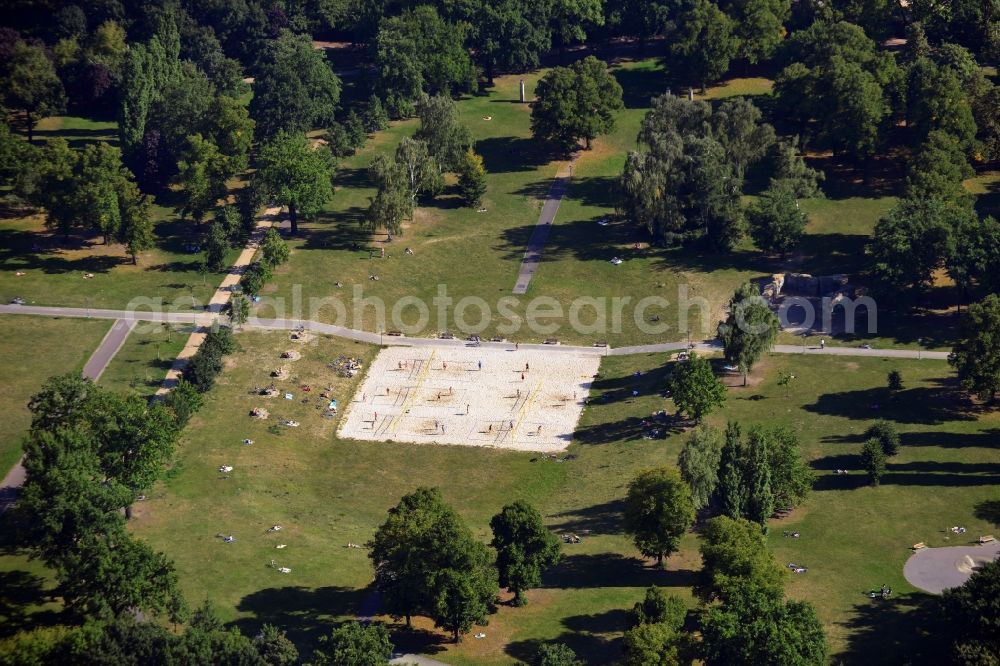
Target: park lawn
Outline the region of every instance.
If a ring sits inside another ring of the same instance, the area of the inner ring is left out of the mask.
[[[106,320],[37,317],[26,315],[0,315],[0,364],[4,369],[3,391],[0,395],[0,413],[4,414],[0,422],[0,476],[4,476],[21,456],[21,439],[26,433],[31,421],[27,403],[49,377],[67,373],[79,373],[110,327],[112,323]]]
[[[106,142],[116,146],[118,142],[118,131],[116,122],[76,116],[51,116],[40,120],[35,127],[34,134],[35,141],[62,138],[66,140],[72,148],[78,149],[87,143],[98,142]]]
[[[641,470],[673,463],[689,432],[678,428],[661,440],[644,439],[642,419],[670,404],[659,396],[665,379],[664,354],[607,357],[603,363],[569,452],[577,458],[560,464],[531,454],[474,448],[342,441],[334,434],[335,421],[322,418],[320,400],[297,386],[331,387],[343,406],[359,381],[335,378],[325,364],[343,353],[371,359],[374,347],[325,338],[301,348],[305,358],[293,363],[292,401],[254,398],[247,390],[268,383],[268,372],[290,344],[278,333],[241,333],[241,346],[184,436],[176,464],[138,511],[133,529],[176,561],[183,587],[192,605],[210,598],[226,619],[252,632],[265,620],[285,627],[307,653],[334,620],[373,610],[369,587],[372,574],[365,552],[344,545],[365,542],[400,496],[420,485],[438,485],[480,539],[488,540],[488,518],[506,502],[522,497],[539,507],[552,529],[583,535],[583,543],[564,547],[564,558],[521,610],[502,604],[483,631],[487,637],[451,645],[422,618],[410,632],[394,627],[400,646],[437,655],[453,664],[505,664],[528,657],[541,641],[563,640],[595,664],[613,663],[620,655],[624,613],[650,584],[668,586],[691,604],[690,585],[699,566],[696,535],[689,534],[665,571],[653,570],[621,533],[620,513],[627,482]],[[994,532],[998,518],[989,508],[1000,484],[995,445],[1000,416],[978,411],[957,393],[948,366],[941,362],[770,355],[751,376],[749,387],[731,389],[726,407],[708,421],[722,427],[728,419],[793,428],[818,475],[815,491],[801,508],[774,524],[769,539],[778,561],[804,564],[810,572],[788,578],[788,596],[815,604],[829,636],[833,654],[853,663],[874,662],[876,641],[911,654],[917,647],[909,608],[925,598],[902,580],[902,566],[914,541],[944,546],[947,527],[959,523],[972,535]],[[868,487],[855,459],[863,430],[878,415],[896,420],[905,443],[879,487]],[[894,398],[885,394],[885,374],[895,367],[903,373],[905,389]],[[874,605],[862,592],[885,583],[895,590],[893,602]],[[271,410],[269,422],[253,422],[246,414],[257,405]],[[302,427],[269,432],[267,424],[293,417]],[[787,390],[775,384],[781,371],[797,375]],[[272,561],[293,571],[286,577],[267,566]],[[227,480],[215,471],[222,464],[235,466]],[[799,540],[781,538],[784,529],[801,531]],[[216,534],[234,534],[235,544],[223,544]],[[833,475],[836,468],[853,469],[849,476]],[[266,533],[273,523],[283,525],[281,533]]]
[[[145,395],[153,395],[162,382],[177,356],[183,348],[193,330],[193,326],[171,326],[150,322],[138,322],[99,379],[100,385],[108,390],[120,392],[135,392]]]
[[[179,220],[171,209],[156,204],[152,210],[157,240],[155,248],[139,254],[138,265],[134,265],[120,244],[105,245],[99,236],[71,234],[68,244],[60,234],[52,234],[45,229],[43,213],[26,215],[8,210],[0,221],[0,302],[6,302],[15,297],[22,297],[27,304],[52,306],[124,309],[132,305],[140,309],[149,309],[152,303],[161,298],[165,308],[190,312],[193,303],[202,306],[207,303],[221,279],[221,275],[202,272],[202,253],[187,252],[185,248],[191,241],[194,222]],[[239,251],[234,249],[227,256],[227,261],[234,261]]]

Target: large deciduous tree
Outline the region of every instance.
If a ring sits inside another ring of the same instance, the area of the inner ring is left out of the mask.
[[[250,114],[256,123],[257,136],[268,142],[282,132],[302,133],[314,128],[327,126],[333,119],[333,112],[340,99],[340,82],[321,51],[314,48],[307,37],[284,32],[276,39],[268,41],[253,71],[255,77],[254,95],[250,103]]]
[[[728,362],[738,367],[743,376],[745,387],[748,374],[764,354],[770,350],[776,339],[779,328],[778,318],[753,283],[747,282],[738,289],[729,303],[727,320],[718,326],[717,337],[723,345],[725,355]]]
[[[697,511],[709,505],[718,484],[722,450],[724,439],[721,432],[714,428],[703,424],[696,429],[685,443],[679,455],[678,465],[682,478],[690,487],[693,506]]]
[[[473,144],[472,132],[459,119],[457,108],[450,96],[443,95],[425,96],[417,106],[421,126],[413,137],[426,143],[428,152],[435,160],[443,171],[457,171],[465,154]]]
[[[413,614],[425,614],[433,618],[437,624],[451,632],[456,639],[475,622],[482,622],[494,604],[498,586],[493,560],[487,548],[473,539],[472,535],[453,509],[446,505],[437,489],[419,488],[401,499],[378,529],[369,545],[369,555],[375,568],[375,586],[382,593],[386,611],[395,617],[406,617],[408,625]]]
[[[789,181],[775,180],[747,209],[748,230],[756,245],[762,250],[787,255],[800,241],[804,234],[808,219],[806,215],[800,208],[792,185]]]
[[[517,0],[500,0],[496,2],[477,3],[470,38],[478,61],[484,70],[489,84],[493,85],[494,75],[497,71],[523,72],[539,67],[540,56],[551,47],[551,31],[549,25],[552,3],[547,1]]]
[[[669,69],[679,77],[686,77],[692,84],[699,83],[704,93],[708,82],[718,80],[728,71],[731,59],[738,53],[739,41],[734,33],[736,26],[733,20],[728,16],[711,0],[686,0],[674,23],[676,27],[669,42],[669,57],[667,61]]]
[[[333,196],[332,180],[334,168],[332,155],[325,147],[312,145],[302,132],[280,132],[269,142],[261,146],[258,161],[258,170],[254,176],[254,186],[267,196],[288,207],[292,235],[297,234],[299,214],[308,217],[318,212]]]
[[[674,364],[668,380],[668,388],[679,413],[683,413],[700,422],[703,416],[725,403],[726,395],[726,388],[716,377],[708,359],[702,358],[692,351],[687,361],[679,361]]]
[[[388,664],[393,652],[393,647],[387,627],[381,623],[362,624],[356,621],[345,623],[334,629],[330,635],[322,638],[320,649],[316,651],[313,663],[317,666],[380,666]]]
[[[61,111],[65,105],[65,92],[54,66],[48,57],[43,46],[19,41],[12,48],[9,61],[5,66],[7,73],[3,80],[3,96],[5,104],[24,113],[29,143],[33,140],[34,127],[42,117]]]
[[[442,19],[434,7],[429,5],[420,5],[400,15],[385,19],[380,25],[375,45],[375,56],[378,67],[378,91],[386,103],[391,115],[402,118],[413,114],[413,104],[420,98],[421,93],[450,95],[459,92],[474,91],[477,87],[477,72],[464,45],[466,26],[449,23]]]
[[[633,537],[635,545],[644,556],[656,558],[657,566],[663,566],[663,559],[677,550],[681,538],[694,523],[694,510],[689,489],[675,469],[659,468],[642,473],[630,482],[625,502],[624,519],[624,530]]]
[[[592,139],[613,129],[615,112],[623,107],[621,86],[608,71],[605,63],[592,56],[588,56],[568,67],[555,68],[546,74],[536,85],[536,100],[532,108],[531,124],[533,135],[537,138],[552,141],[564,148],[570,148],[582,138],[589,150]]]
[[[950,646],[951,657],[958,663],[970,665],[1000,662],[1000,561],[993,561],[978,567],[964,584],[958,587],[945,590],[937,606],[941,611],[935,614],[935,631],[942,631]]]
[[[521,500],[503,507],[500,512],[492,518],[490,523],[493,534],[492,546],[497,552],[496,563],[500,585],[508,588],[514,595],[514,604],[518,606],[527,604],[524,591],[539,584],[544,569],[557,563],[560,556],[559,540],[544,526],[541,514],[532,506]]]
[[[955,368],[962,387],[981,399],[993,404],[1000,389],[1000,296],[991,293],[980,302],[970,305],[964,314],[960,326],[959,340],[954,347],[948,362]]]

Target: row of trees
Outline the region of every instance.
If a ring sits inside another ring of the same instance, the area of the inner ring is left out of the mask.
[[[445,503],[438,489],[419,488],[406,496],[394,507],[369,544],[369,556],[375,569],[375,586],[381,592],[384,610],[395,617],[404,617],[408,626],[413,615],[425,615],[433,619],[436,625],[450,631],[456,641],[476,623],[483,623],[495,607],[499,584],[513,592],[515,605],[525,604],[524,591],[539,584],[542,570],[558,561],[560,554],[559,543],[543,524],[540,514],[528,504],[518,501],[504,507],[491,521],[493,539],[489,547],[477,541],[457,513]]]
[[[768,550],[759,526],[749,521],[721,516],[705,523],[700,549],[703,565],[694,590],[701,605],[691,613],[684,602],[656,587],[649,588],[642,602],[637,603],[629,614],[629,627],[624,636],[625,665],[633,666],[656,664],[690,664],[698,660],[710,664],[825,664],[827,656],[827,644],[821,623],[813,607],[805,602],[788,601],[784,597],[785,573]]]

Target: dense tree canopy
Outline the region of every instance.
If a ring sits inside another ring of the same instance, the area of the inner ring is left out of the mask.
[[[288,207],[292,235],[297,234],[299,214],[308,217],[318,212],[333,196],[332,181],[334,167],[333,159],[328,149],[321,146],[315,146],[300,132],[293,133],[281,132],[261,147],[258,159],[258,170],[254,176],[254,186],[267,196]]]
[[[537,586],[541,581],[541,574],[544,569],[557,563],[560,556],[560,545],[554,534],[545,527],[540,513],[532,506],[522,501],[518,501],[503,507],[501,511],[490,520],[493,537],[491,545],[497,552],[496,564],[500,585],[509,588],[514,594],[514,603],[519,606],[527,603],[523,593],[527,589]]]
[[[694,523],[694,511],[689,490],[676,471],[668,468],[659,468],[642,473],[630,482],[625,504],[624,519],[624,530],[632,536],[637,548],[646,556],[656,558],[657,566],[663,566],[663,559],[677,550],[681,538]]]
[[[552,141],[564,148],[570,148],[580,140],[584,140],[588,149],[597,136],[611,131],[614,125],[614,112],[623,107],[621,87],[613,76],[608,72],[606,64],[591,55],[567,67],[558,67],[547,73],[536,85],[537,101],[533,104],[531,120],[532,132],[536,138]]]
[[[279,132],[301,133],[317,127],[326,127],[331,120],[340,97],[340,82],[319,50],[313,48],[309,40],[290,33],[284,33],[267,43],[253,72],[255,77],[254,94],[250,104],[250,114],[256,123],[258,135],[264,140],[272,140]]]

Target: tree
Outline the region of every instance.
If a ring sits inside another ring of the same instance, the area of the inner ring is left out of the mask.
[[[230,248],[228,236],[220,223],[213,221],[210,225],[203,243],[203,248],[205,256],[204,263],[206,270],[213,272],[221,272],[225,267],[225,260],[226,254]]]
[[[732,167],[736,177],[741,186],[747,169],[762,159],[775,142],[775,132],[770,124],[762,122],[762,114],[754,103],[741,97],[723,102],[711,115],[712,135],[724,149],[727,160]]]
[[[767,520],[774,514],[775,500],[771,479],[772,466],[768,436],[759,428],[751,428],[742,448],[744,456],[742,477],[746,488],[743,510],[743,517],[759,524],[766,529]]]
[[[566,645],[562,643],[543,643],[538,649],[534,662],[534,666],[584,666],[584,662],[578,659],[574,651]]]
[[[736,291],[729,305],[729,311],[726,321],[718,326],[717,337],[723,345],[726,359],[730,364],[737,366],[743,374],[745,387],[748,374],[763,355],[772,348],[780,326],[777,317],[752,283],[747,282]]]
[[[644,556],[656,558],[657,565],[662,567],[664,558],[677,551],[680,539],[694,523],[694,509],[688,487],[681,479],[677,471],[667,468],[661,468],[643,472],[629,483],[624,512],[624,530],[633,537],[635,545]]]
[[[1000,328],[1000,296],[991,293],[980,302],[969,306],[961,320],[959,338],[949,358],[949,363],[955,368],[961,385],[964,389],[973,393],[980,399],[993,403],[1000,388],[1000,336],[996,335]]]
[[[937,606],[939,610],[936,627],[943,630],[951,649],[951,657],[958,663],[969,665],[995,663],[1000,659],[1000,597],[1000,561],[995,560],[978,567],[963,585],[945,590]]]
[[[137,255],[154,247],[155,240],[150,212],[152,201],[150,197],[142,193],[134,181],[130,180],[119,181],[120,190],[118,194],[120,213],[120,225],[116,232],[116,239],[125,246],[126,250],[132,258],[133,265],[137,265]]]
[[[536,69],[540,63],[540,56],[549,50],[551,43],[551,31],[549,25],[549,17],[552,7],[549,2],[530,2],[526,0],[502,0],[498,2],[477,3],[474,18],[472,22],[473,32],[470,39],[479,62],[484,69],[489,85],[493,84],[495,71],[523,72]]]
[[[750,234],[757,246],[763,250],[778,253],[785,256],[798,244],[804,234],[809,219],[800,208],[791,184],[780,180],[773,182],[748,209],[747,214]]]
[[[788,188],[796,198],[822,198],[823,194],[819,186],[819,182],[825,179],[825,174],[821,171],[810,168],[798,151],[798,140],[796,136],[791,140],[780,140],[775,142],[772,149],[773,169],[773,174],[769,187],[773,189]]]
[[[872,485],[879,485],[880,480],[885,471],[886,465],[886,454],[881,442],[878,438],[871,438],[866,441],[863,446],[861,452],[861,464],[868,474]]]
[[[265,233],[260,245],[262,262],[272,269],[288,261],[290,253],[288,246],[275,227],[269,227]]]
[[[944,257],[950,254],[951,230],[955,220],[963,214],[961,210],[943,201],[936,200],[903,200],[876,223],[869,249],[873,264],[873,269],[879,278],[884,290],[893,295],[917,296],[931,285],[934,273],[942,264]]]
[[[435,197],[443,188],[444,184],[440,169],[435,159],[429,155],[427,144],[422,141],[408,138],[404,138],[397,147],[395,154],[395,160],[397,165],[402,168],[411,199],[415,202],[419,196]]]
[[[757,131],[743,132],[748,126],[739,118],[748,116],[741,112],[714,120],[711,106],[701,101],[692,103],[669,94],[654,99],[653,107],[643,120],[638,139],[647,148],[628,153],[620,182],[621,200],[619,206],[629,218],[665,244],[703,240],[714,249],[729,250],[743,237],[744,221],[740,198],[742,175],[736,174],[736,160],[745,165],[755,158],[753,146]],[[729,147],[729,152],[716,137],[716,133]]]
[[[270,666],[294,666],[299,663],[299,655],[298,650],[293,642],[287,638],[285,632],[271,624],[264,624],[259,632],[253,639],[253,644],[264,663]]]
[[[509,589],[514,595],[514,606],[524,606],[527,602],[523,591],[540,584],[542,570],[556,564],[560,557],[560,544],[554,535],[544,526],[541,514],[532,506],[521,500],[504,506],[491,520],[490,525],[494,535],[491,545],[497,552],[496,563],[500,585]]]
[[[958,140],[943,130],[932,130],[911,163],[907,173],[905,194],[907,198],[916,200],[939,199],[959,205],[968,205],[971,197],[962,182],[972,177],[973,171]]]
[[[887,386],[889,390],[895,393],[903,389],[903,383],[902,376],[899,370],[893,368],[887,375]]]
[[[33,141],[33,131],[38,120],[45,116],[61,111],[65,105],[65,96],[62,84],[51,61],[47,57],[43,46],[20,41],[14,45],[6,69],[7,73],[4,79],[4,101],[6,105],[24,111],[29,143]]]
[[[485,170],[482,157],[469,148],[465,154],[459,166],[459,188],[462,198],[469,207],[479,207],[487,190]]]
[[[630,627],[638,626],[645,623],[658,624],[664,624],[673,630],[678,630],[683,626],[687,613],[687,607],[681,599],[673,595],[666,593],[663,589],[653,585],[647,589],[643,601],[636,603],[630,613],[629,620]]]
[[[888,420],[880,419],[874,422],[864,433],[865,439],[877,439],[887,457],[895,456],[898,452],[900,444],[900,437],[895,424]]]
[[[622,663],[626,666],[654,666],[689,663],[691,658],[685,658],[687,650],[687,640],[685,635],[665,623],[644,623],[627,630],[624,635],[623,648],[625,657]]]
[[[200,225],[208,211],[215,207],[218,201],[226,196],[227,190],[226,184],[227,172],[226,158],[219,152],[218,148],[212,141],[205,139],[199,134],[187,136],[187,147],[177,165],[178,174],[175,181],[182,188],[183,202],[181,208],[182,214],[189,215]]]
[[[228,305],[231,326],[240,327],[249,319],[251,307],[249,299],[242,294],[233,294],[230,298]]]
[[[417,107],[421,125],[414,138],[425,143],[429,154],[434,158],[443,171],[459,171],[464,158],[473,145],[473,138],[470,130],[460,121],[455,103],[448,95],[424,96]]]
[[[403,166],[381,154],[373,159],[368,169],[369,176],[377,185],[378,189],[376,195],[371,201],[365,220],[365,225],[371,232],[383,227],[389,236],[400,233],[402,229],[402,220],[412,216],[414,208],[414,199],[409,188],[409,179]]]
[[[752,64],[769,59],[774,55],[786,34],[784,23],[790,18],[791,8],[790,0],[730,0],[721,4],[722,8],[733,21],[735,34],[739,42],[738,55]]]
[[[554,35],[562,46],[567,46],[577,42],[584,42],[587,37],[586,28],[591,25],[596,26],[603,25],[602,0],[560,0],[552,4],[552,14],[551,23]]]
[[[696,429],[685,443],[678,458],[678,465],[682,478],[690,487],[693,506],[697,511],[708,506],[718,484],[723,442],[722,433],[708,425],[703,424]]]
[[[258,162],[259,168],[254,177],[254,184],[265,197],[269,197],[288,207],[292,235],[298,234],[298,218],[300,214],[307,217],[313,215],[333,197],[332,180],[334,166],[329,151],[320,147],[313,147],[302,133],[279,132],[272,140],[261,147]]]
[[[389,124],[389,119],[387,114],[379,97],[373,94],[369,98],[364,114],[364,119],[363,121],[365,129],[368,133],[374,133],[386,129]]]
[[[259,139],[271,143],[281,132],[298,135],[316,127],[327,126],[333,119],[333,112],[339,102],[341,88],[339,79],[333,72],[323,52],[314,48],[307,37],[284,32],[275,39],[267,41],[253,72],[255,77],[254,94],[249,107],[250,116],[254,119]]]
[[[607,69],[606,64],[590,55],[568,67],[558,67],[551,70],[536,85],[536,102],[532,105],[531,128],[535,138],[554,142],[564,148],[570,148],[582,138],[588,150],[592,141],[599,134],[610,132],[614,126],[614,112],[623,108],[621,87]]]
[[[972,155],[977,148],[976,139],[977,129],[969,97],[962,82],[952,69],[938,65],[929,58],[920,58],[910,66],[907,75],[907,96],[906,109],[907,125],[913,134],[913,144],[920,145],[926,141],[933,130],[940,130],[953,137],[967,155]]]
[[[327,637],[322,638],[322,646],[316,653],[314,663],[318,666],[380,666],[388,663],[393,651],[393,646],[387,629],[384,624],[376,622],[364,625],[356,621],[343,623]]]
[[[699,422],[703,416],[725,403],[726,388],[715,376],[709,361],[692,352],[687,361],[676,362],[668,380],[668,387],[675,405],[680,413],[685,413]]]
[[[487,548],[476,542],[455,512],[443,502],[439,489],[419,488],[401,499],[378,529],[369,545],[369,555],[375,569],[375,586],[381,592],[386,612],[395,617],[406,617],[408,625],[413,614],[426,613],[432,616],[437,624],[450,630],[456,638],[474,622],[483,621],[497,592],[496,574]]]
[[[780,592],[783,588],[785,572],[766,548],[766,541],[759,525],[743,519],[734,519],[721,515],[706,522],[699,548],[703,562],[694,590],[698,597],[705,602],[716,600],[726,601],[742,583],[747,583],[759,588]]]
[[[767,442],[770,470],[770,484],[775,507],[779,509],[790,509],[802,503],[812,488],[815,480],[815,474],[802,455],[798,438],[792,430],[782,427],[777,427],[761,431]]]
[[[827,645],[822,625],[813,607],[805,602],[785,601],[781,590],[761,587],[750,581],[737,581],[723,604],[707,607],[702,617],[702,656],[707,664],[761,664],[769,666],[796,664],[818,666],[827,663]]]
[[[741,518],[744,514],[744,509],[747,494],[742,470],[743,452],[742,430],[737,422],[728,422],[724,442],[721,452],[716,493],[721,513],[733,519]]]
[[[464,45],[466,30],[464,25],[450,24],[441,18],[433,6],[422,5],[381,21],[375,43],[375,58],[379,73],[377,87],[379,94],[386,102],[391,116],[402,117],[412,115],[414,102],[420,98],[421,93],[449,95],[461,91],[473,91],[478,87],[476,70]]]
[[[271,270],[265,265],[260,262],[252,262],[244,271],[239,283],[243,293],[252,298],[260,293],[266,283],[271,279],[272,275]]]
[[[461,634],[468,632],[475,623],[483,624],[494,604],[497,591],[497,576],[487,547],[469,538],[458,540],[450,555],[457,560],[432,573],[430,614],[436,625],[451,632],[455,643],[460,642]]]
[[[181,378],[173,389],[169,391],[163,400],[163,405],[174,413],[174,420],[179,430],[183,429],[192,417],[203,405],[203,398],[194,385]]]
[[[735,23],[710,0],[686,0],[675,22],[675,31],[670,42],[668,65],[677,74],[689,77],[701,86],[703,93],[707,89],[707,81],[715,81],[728,71],[731,59],[737,54],[739,42],[734,33]]]

